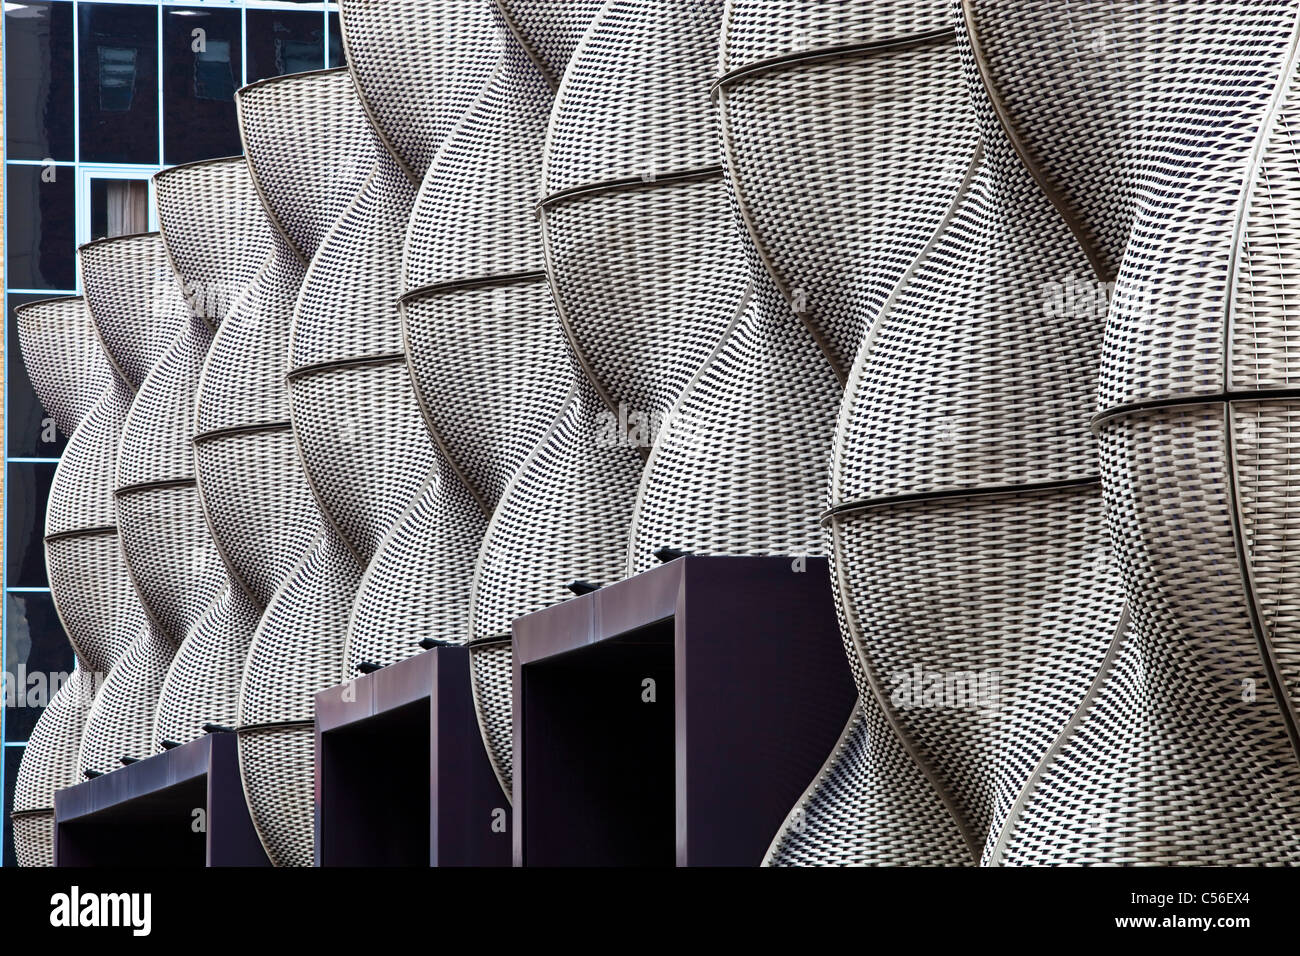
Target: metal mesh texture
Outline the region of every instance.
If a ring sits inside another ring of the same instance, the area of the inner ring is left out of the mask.
[[[667,547],[700,554],[819,554],[824,546],[816,521],[824,503],[823,477],[840,389],[829,366],[810,334],[781,298],[754,259],[750,258],[750,287],[726,336],[685,390],[652,449],[638,493],[630,541],[630,570],[639,571],[655,565],[654,551]]]
[[[295,311],[311,262],[370,178],[374,167],[373,137],[347,70],[330,70],[275,78],[244,87],[236,98],[250,176],[279,239],[266,267],[223,324],[205,367],[198,412],[200,429],[225,428],[225,432],[198,436],[200,482],[215,537],[265,609],[248,649],[238,707],[241,770],[251,816],[270,858],[276,865],[310,865],[312,857],[311,736],[308,732],[305,758],[299,745],[303,721],[310,728],[313,692],[339,680],[345,648],[347,619],[362,569],[313,498],[310,475],[303,467],[298,437],[288,422],[291,406],[285,377],[290,367]],[[246,745],[245,734],[257,738],[258,745]],[[210,381],[215,395],[205,408]]]
[[[78,250],[85,300],[101,342],[111,363],[133,390],[138,389],[169,346],[183,323],[186,312],[178,293],[162,241],[156,232],[98,240],[84,245]]]
[[[86,300],[54,300],[18,310],[20,342],[39,397],[70,442],[54,478],[45,531],[51,591],[79,666],[39,720],[20,768],[13,829],[21,863],[51,864],[53,790],[217,723],[238,724],[241,774],[255,825],[274,863],[312,863],[313,694],[366,662],[395,663],[423,639],[507,638],[514,618],[568,598],[571,580],[607,582],[654,565],[659,547],[699,553],[831,553],[836,607],[860,701],[839,743],[770,846],[767,864],[1300,864],[1300,642],[1292,562],[1295,402],[1296,286],[1300,167],[1293,136],[1300,0],[1204,3],[1016,0],[495,0],[479,3],[342,0],[350,67],[255,82],[236,97],[247,155],[158,174],[162,233],[94,242],[81,250]],[[471,674],[481,735],[507,795],[511,789],[511,646],[508,640],[474,647]]]
[[[412,214],[404,258],[403,326],[412,378],[429,431],[486,516],[494,513],[527,461],[539,461],[541,444],[561,431],[567,418],[592,421],[595,397],[588,389],[576,405],[568,351],[558,328],[544,274],[542,248],[533,209],[541,188],[541,159],[557,66],[576,40],[583,11],[571,3],[560,9],[529,9],[527,22],[505,21],[497,11],[496,62],[477,98],[442,144],[423,181]],[[494,568],[492,559],[511,543],[485,544],[477,566],[470,621],[460,639],[479,634],[477,622],[489,620],[493,638],[508,632],[512,608],[524,602],[502,589],[518,580],[521,568]],[[497,726],[485,714],[509,709],[509,687],[499,687],[485,710],[480,698],[480,725]],[[558,454],[593,485],[601,478],[573,464],[590,445],[572,443]],[[430,515],[418,508],[403,521],[403,535],[428,523]],[[564,582],[529,575],[527,591],[562,589]],[[498,749],[491,753],[508,790],[509,754]],[[560,556],[559,562],[580,566],[581,555]],[[546,542],[545,561],[558,554],[554,542]],[[429,502],[456,500],[442,493]]]
[[[185,574],[194,539],[171,554],[158,538],[173,535],[177,515],[145,509],[120,511],[114,506],[108,523],[116,533],[56,541],[60,553],[76,548],[79,553],[72,561],[79,573],[94,574],[83,558],[92,553],[103,563],[99,572],[116,582],[126,581],[125,594],[109,603],[116,616],[108,642],[118,647],[125,638],[129,643],[113,655],[84,724],[80,761],[83,769],[104,773],[119,768],[123,757],[137,759],[153,753],[152,728],[159,690],[179,642],[179,632],[167,629],[167,617],[156,614],[159,578]],[[89,312],[111,363],[135,389],[131,404],[189,320],[188,311],[175,282],[162,238],[157,233],[102,240],[80,249],[82,277]],[[118,432],[104,441],[116,450],[113,473],[108,476],[109,502],[118,483],[116,467],[129,440],[133,456],[148,455],[159,434],[150,428],[128,432],[130,408],[112,420]]]
[[[502,33],[500,60],[481,96],[446,140],[423,182],[412,215],[405,249],[403,319],[412,377],[429,429],[487,512],[495,505],[510,477],[548,427],[565,397],[563,340],[556,332],[532,207],[539,189],[540,157],[550,99],[549,89],[519,46]]]
[[[16,858],[20,866],[53,866],[53,792],[80,781],[79,752],[85,717],[98,686],[75,642],[76,668],[46,706],[32,730],[18,768],[12,808],[12,831]],[[27,304],[15,310],[21,353],[39,400],[62,432],[72,437],[109,388],[112,374],[82,297],[69,297]],[[64,583],[50,585],[61,615],[60,597],[67,593]],[[69,596],[73,607],[77,605],[75,589]],[[60,486],[70,487],[67,476]]]
[[[569,60],[596,15],[602,12],[607,0],[495,0],[505,19],[505,26],[533,60],[552,88],[558,87]]]
[[[649,454],[637,494],[629,535],[628,572],[637,572],[655,565],[654,551],[667,547],[695,553],[815,553],[821,547],[815,518],[821,509],[820,481],[840,388],[814,341],[778,293],[747,234],[742,210],[737,206],[734,176],[683,182],[654,196],[662,214],[674,205],[684,218],[668,231],[685,231],[697,244],[674,267],[687,272],[677,294],[691,320],[677,322],[681,339],[657,351],[652,365],[671,403]],[[719,163],[715,114],[694,115],[716,71],[703,60],[709,49],[716,49],[718,29],[726,14],[722,4],[683,3],[671,27],[657,22],[653,5],[641,5],[641,30],[632,46],[654,62],[646,48],[660,32],[676,41],[665,61],[691,65],[689,75],[661,82],[691,90],[692,109],[660,127],[667,143],[648,150],[681,157],[680,161]],[[619,138],[601,130],[597,140],[600,155]],[[622,212],[631,226],[642,224],[631,207]],[[649,106],[633,96],[632,116]],[[715,135],[704,139],[705,119]],[[705,268],[714,273],[711,289]],[[633,135],[634,122],[621,135]]]
[[[349,626],[347,661],[349,677],[361,660],[388,665],[420,651],[418,642],[426,637],[459,643],[469,638],[469,596],[475,556],[481,545],[487,521],[480,507],[456,476],[447,470],[435,469],[428,475],[409,506],[381,542],[360,583]]]
[[[754,56],[761,22],[771,15],[770,7],[737,3],[731,9],[723,42],[718,112],[727,167],[751,237],[784,296],[813,330],[841,378],[847,375],[872,317],[879,312],[898,279],[932,236],[966,167],[976,135],[965,107],[967,94],[948,42],[918,43],[888,53],[844,46],[904,39],[949,26],[943,1],[842,5],[836,16],[819,17],[821,4],[801,2],[776,4],[796,25],[780,53],[801,58],[759,68]],[[936,179],[948,182],[950,189],[934,189]]]
[[[707,91],[715,54],[721,3],[694,0],[660,3],[608,2],[568,66],[547,133],[543,188],[547,197],[539,207],[549,279],[563,325],[586,372],[616,416],[609,438],[645,452],[683,389],[718,344],[734,316],[738,290],[745,286],[744,263],[731,223],[718,160],[715,122]]]
[[[717,153],[706,132],[709,51],[721,10],[716,5],[608,4],[570,60],[548,136],[547,199],[542,205],[548,270],[570,341],[592,382],[580,377],[568,414],[521,470],[494,515],[476,575],[475,633],[489,638],[510,618],[563,598],[562,585],[583,571],[605,571],[588,579],[604,582],[653,563],[651,551],[667,545],[705,553],[809,552],[816,547],[817,475],[823,464],[839,389],[811,338],[766,283],[758,297],[746,295],[749,284],[766,279],[757,260],[726,226],[725,191],[709,160]],[[508,653],[498,646],[474,653],[475,694],[485,738],[504,783],[509,781]],[[641,415],[642,431],[658,432],[638,494],[628,501],[622,489],[638,479],[629,446],[650,444],[626,433],[631,415]],[[601,547],[607,533],[627,527],[631,507],[630,561],[610,567]],[[595,385],[609,404],[584,437],[596,403],[584,396]],[[630,181],[592,182],[592,177],[628,175],[627,160],[639,167]]]
[[[399,175],[418,185],[488,86],[501,55],[490,3],[385,4],[349,2],[341,10],[350,66],[363,104],[381,144],[376,174],[319,254],[313,268],[347,271],[369,318],[367,338],[340,351],[334,342],[344,326],[354,336],[357,322],[334,302],[335,288],[322,283],[319,305],[326,313],[308,337],[301,317],[308,294],[305,289],[294,341],[296,365],[341,354],[374,358],[373,365],[304,376],[294,387],[295,423],[320,496],[367,566],[349,620],[346,677],[363,661],[388,665],[417,652],[421,638],[460,641],[468,636],[468,595],[473,560],[487,522],[482,508],[463,482],[459,472],[431,439],[412,386],[401,319],[392,302],[404,287],[402,260],[415,192]],[[340,435],[351,455],[326,454],[331,429],[320,428],[313,435],[298,408],[300,402],[349,407]],[[371,465],[364,479],[353,471],[361,461]],[[373,265],[357,270],[357,258],[373,259]]]
[[[844,46],[885,42],[952,27],[951,10],[947,4],[909,0],[874,0],[870,2],[835,0],[728,0],[722,34],[722,72],[799,52],[810,52]]]
[[[163,232],[153,251],[157,271],[149,295],[149,310],[156,314],[179,311],[186,317],[177,325],[176,334],[140,385],[124,425],[117,463],[116,513],[122,551],[140,599],[172,651],[162,646],[135,649],[111,675],[105,693],[129,695],[134,685],[141,701],[158,699],[175,651],[218,596],[227,580],[220,556],[211,541],[195,483],[192,446],[194,396],[203,360],[231,289],[217,287],[217,275],[201,269],[205,259],[225,253],[234,264],[257,251],[258,230],[247,228],[246,204],[220,202],[233,198],[225,186],[234,177],[246,177],[239,159],[176,169],[155,179]],[[194,271],[189,277],[174,273],[176,262],[185,261]],[[189,733],[174,739],[182,741],[198,735],[202,720],[192,721]],[[156,732],[149,751],[159,746]],[[269,246],[263,229],[262,248]]]
[[[61,297],[27,304],[14,310],[20,351],[30,380],[41,404],[65,437],[70,437],[109,385],[110,370],[81,297]]]
[[[847,382],[832,454],[830,504],[853,509],[832,521],[829,540],[843,628],[867,717],[846,738],[771,848],[768,863],[951,863],[953,847],[965,846],[967,864],[987,855],[1039,761],[1084,695],[1118,626],[1123,600],[1106,556],[1106,536],[1096,484],[1053,489],[1052,484],[1096,478],[1096,462],[1087,426],[1100,346],[1100,315],[1044,315],[1043,288],[1088,270],[1074,239],[1018,161],[974,83],[967,94],[952,36],[941,32],[948,11],[938,3],[858,5],[835,15],[817,4],[789,4],[795,43],[782,50],[760,39],[769,12],[737,2],[729,10],[719,97],[725,153],[747,228],[768,269]],[[892,805],[878,802],[880,763],[863,756],[867,745],[900,752],[927,781],[928,797],[913,789]],[[927,839],[901,858],[893,834],[901,818]],[[1019,494],[991,494],[1001,487],[1048,484]],[[798,43],[805,28],[822,46]]]
[[[155,174],[153,179],[159,226],[175,273],[192,312],[214,328],[220,325],[270,255],[272,228],[259,201],[242,155],[175,166]]]
[[[407,374],[396,299],[400,291],[400,248],[415,188],[391,159],[379,155],[375,144],[375,166],[360,193],[317,251],[298,298],[290,342],[290,376],[291,416],[302,459],[318,501],[364,566],[373,555],[381,538],[402,511],[433,464],[433,452]]]
[[[156,612],[183,638],[159,695],[153,741],[160,749],[164,740],[183,743],[201,736],[204,723],[231,726],[235,723],[244,658],[261,610],[231,575],[210,532],[197,483],[193,442],[197,390],[215,330],[232,312],[271,253],[273,235],[241,156],[175,167],[154,176],[160,227],[179,285],[189,304],[192,320],[139,392],[128,423],[127,434],[135,426],[157,438],[139,457],[123,453],[119,466],[118,512],[137,511],[169,516],[167,546],[155,552],[161,557],[185,556],[149,576],[160,593]],[[140,555],[149,554],[141,541]]]
[[[341,673],[348,615],[362,571],[336,533],[322,529],[303,558],[296,564],[265,612],[249,650],[239,710],[241,776],[254,825],[272,862],[282,866],[311,866],[313,861],[314,693],[338,682]]]
[[[445,140],[478,97],[500,54],[492,3],[457,0],[339,0],[339,10],[348,63],[362,103],[376,132],[392,155],[414,182],[421,181]]]
[[[97,690],[93,677],[79,664],[42,711],[24,749],[16,780],[11,816],[15,855],[19,866],[54,866],[54,792],[81,781],[79,751],[86,713]]]
[[[495,114],[481,123],[485,131],[509,123],[515,150],[501,169],[513,168],[513,186],[500,181],[496,200],[515,242],[510,256],[493,255],[489,260],[498,271],[532,271],[538,278],[515,287],[529,303],[529,353],[519,363],[498,347],[497,363],[510,362],[534,375],[533,406],[544,413],[512,427],[512,446],[494,457],[505,466],[471,478],[494,509],[474,571],[471,614],[473,637],[507,637],[514,618],[570,596],[564,585],[576,579],[607,581],[620,577],[625,529],[641,464],[640,455],[620,442],[603,441],[608,413],[557,322],[550,291],[537,272],[548,260],[532,214],[534,201],[543,189],[542,155],[551,105],[551,93],[599,4],[500,4],[510,35],[504,42],[499,94],[485,99]],[[484,741],[504,791],[511,793],[510,647],[498,644],[471,654],[474,699]],[[477,137],[480,150],[496,151],[494,134]],[[507,476],[508,485],[499,485],[497,476]],[[412,360],[418,354],[411,338]]]
[[[1298,176],[1293,120],[1298,11],[1295,2],[1179,4],[1072,3],[1069,15],[982,0],[969,5],[989,84],[1022,134],[1022,147],[1114,287],[1109,299],[1098,400],[1101,471],[1115,555],[1130,605],[1131,626],[1037,776],[1017,826],[1005,838],[1001,857],[1010,863],[1293,864],[1300,862],[1300,769],[1297,765],[1294,607],[1285,544],[1294,526],[1290,441],[1295,402],[1266,392],[1286,386],[1292,364],[1286,348],[1296,322],[1287,294],[1296,249],[1288,216]],[[1048,30],[1026,29],[1026,18]]]

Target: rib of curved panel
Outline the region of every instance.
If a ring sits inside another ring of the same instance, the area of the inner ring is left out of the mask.
[[[559,87],[569,60],[597,14],[604,7],[606,0],[496,0],[505,28],[509,30],[553,90]]]
[[[197,481],[193,446],[195,403],[202,369],[215,333],[270,255],[273,232],[258,202],[242,156],[178,166],[153,176],[160,228],[175,275],[189,306],[189,320],[138,394],[128,422],[118,468],[117,504],[126,544],[133,535],[124,530],[137,524],[124,518],[129,514],[160,524],[126,551],[152,566],[153,575],[138,567],[136,581],[153,581],[158,616],[183,638],[159,695],[154,728],[155,747],[185,742],[202,735],[204,725],[234,726],[245,657],[262,608],[227,569],[207,525]],[[137,430],[139,441],[127,440]]]
[[[78,760],[85,717],[98,687],[94,667],[76,643],[72,642],[76,664],[74,672],[45,707],[31,733],[19,764],[11,814],[16,858],[21,866],[53,866],[53,793],[82,779]],[[66,297],[27,304],[15,310],[21,353],[31,381],[42,405],[65,435],[72,437],[109,388],[112,372],[81,297]],[[52,595],[59,612],[77,597],[51,585]],[[76,489],[65,477],[59,489]]]
[[[102,439],[113,454],[102,459],[104,486],[96,489],[95,515],[104,506],[104,519],[92,526],[110,530],[89,539],[64,538],[47,546],[47,559],[53,564],[55,548],[94,546],[110,580],[125,579],[129,592],[112,601],[120,617],[112,643],[129,633],[129,643],[113,656],[84,726],[81,755],[82,769],[103,774],[153,752],[153,718],[161,685],[181,637],[159,616],[151,577],[143,585],[138,572],[152,573],[157,569],[130,562],[153,549],[151,515],[117,511],[114,493],[118,485],[116,472],[132,404],[186,320],[186,310],[160,238],[156,233],[101,240],[81,247],[80,262],[87,306],[110,363],[118,374],[120,402],[113,402],[112,431]],[[57,515],[53,502],[47,520],[47,535],[61,531],[66,515]],[[148,428],[133,433],[134,440],[146,446],[153,439]],[[96,574],[90,565],[73,565],[82,574]],[[185,560],[181,555],[158,555],[164,559]],[[78,516],[89,528],[92,515]],[[121,518],[136,522],[124,529]]]
[[[1112,281],[1095,424],[1112,538],[1131,613],[1131,627],[1110,653],[1087,700],[1040,768],[1015,827],[1005,835],[998,857],[1012,863],[1279,864],[1300,862],[1300,767],[1297,763],[1296,715],[1300,646],[1295,633],[1294,561],[1286,544],[1298,525],[1289,490],[1297,477],[1289,432],[1296,417],[1291,341],[1298,325],[1291,297],[1297,157],[1294,141],[1298,9],[1294,0],[1255,3],[1072,3],[1069,16],[1047,5],[979,1],[964,5],[982,76],[1028,162],[1084,243],[1101,278]]]
[[[309,261],[370,174],[366,122],[348,72],[341,69],[280,77],[245,86],[236,98],[249,172],[275,234],[271,255],[245,295],[226,318],[209,353],[200,386],[195,444],[200,485],[211,526],[232,568],[265,608],[246,658],[238,715],[240,773],[254,824],[273,863],[307,865],[312,862],[313,693],[339,679],[345,646],[347,618],[361,569],[313,498],[291,425],[286,375],[293,313]]]

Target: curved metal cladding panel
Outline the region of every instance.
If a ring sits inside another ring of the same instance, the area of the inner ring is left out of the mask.
[[[129,417],[119,458],[117,504],[124,545],[139,584],[151,587],[156,617],[182,639],[160,694],[154,718],[154,745],[185,742],[202,735],[205,722],[226,726],[235,724],[244,659],[262,609],[226,569],[206,522],[196,477],[193,447],[195,400],[203,365],[216,331],[271,254],[272,234],[241,156],[174,167],[153,176],[160,228],[179,287],[189,306],[188,321],[138,394]]]
[[[552,95],[538,70],[504,28],[494,33],[498,43],[497,58],[481,92],[444,143],[423,182],[412,214],[404,256],[403,320],[413,381],[430,431],[488,514],[494,508],[512,474],[547,429],[568,391],[563,375],[565,352],[562,338],[556,335],[533,210],[538,191],[542,144]]]
[[[15,311],[21,356],[41,406],[54,419],[57,429],[66,437],[71,437],[110,384],[111,370],[81,297],[68,296],[28,303]]]
[[[716,48],[720,4],[615,2],[605,4],[567,64],[548,128],[539,210],[548,275],[561,326],[578,364],[574,393],[552,431],[525,462],[494,515],[477,568],[474,613],[475,635],[487,638],[508,634],[512,618],[569,597],[564,585],[576,579],[607,583],[627,574],[628,532],[643,460],[682,392],[728,330],[747,282],[741,246],[730,223],[708,87]],[[504,784],[510,785],[511,741],[510,647],[502,644],[475,651],[475,689],[483,731]],[[522,14],[516,24],[529,47],[528,24],[537,24],[537,12]]]
[[[1072,4],[1069,18],[1048,5],[981,1],[965,5],[981,72],[1023,154],[1080,236],[1102,276],[1112,282],[1095,423],[1115,557],[1130,605],[1131,626],[1106,659],[1090,694],[1042,766],[996,856],[1009,863],[1289,864],[1300,862],[1300,781],[1295,732],[1300,646],[1295,629],[1295,558],[1286,545],[1298,522],[1289,489],[1297,476],[1290,432],[1297,413],[1292,340],[1299,328],[1292,298],[1297,160],[1294,138],[1298,10],[1294,0],[1235,3]]]
[[[133,391],[138,390],[167,349],[182,323],[185,310],[175,286],[159,233],[142,233],[99,240],[85,244],[78,250],[86,304],[110,363]]]
[[[45,707],[30,735],[19,766],[12,810],[15,855],[21,866],[53,866],[53,793],[82,779],[78,758],[85,717],[97,689],[94,668],[73,641],[76,669]],[[15,310],[21,352],[28,374],[43,407],[66,436],[74,437],[82,421],[92,414],[110,387],[112,372],[81,297],[67,297],[28,304]],[[62,583],[51,591],[59,610],[78,600]],[[65,475],[59,485],[61,493],[73,493],[80,484]],[[84,612],[81,619],[84,628],[88,617]]]
[[[1045,311],[1047,289],[1088,272],[1087,261],[1063,221],[1020,164],[976,83],[964,83],[949,3],[856,4],[833,13],[819,4],[790,4],[791,38],[815,37],[816,43],[774,50],[768,7],[735,1],[729,10],[719,102],[727,159],[746,224],[764,260],[836,367],[848,373],[831,462],[829,540],[842,627],[860,693],[860,713],[768,852],[769,863],[973,863],[987,855],[1041,758],[1082,699],[1120,622],[1124,600],[1105,562],[1106,544],[1093,442],[1086,428],[1100,351],[1101,315]]]
[[[815,370],[808,381],[844,380],[872,318],[939,223],[957,183],[942,191],[940,178],[968,162],[975,140],[951,43],[947,12],[941,3],[735,3],[727,3],[715,91],[724,157],[742,226],[773,287],[763,292],[797,314],[778,327],[786,340],[799,336],[801,363]],[[959,863],[970,856],[940,798],[892,728],[876,696],[865,689],[855,651],[849,659],[862,694],[839,744],[769,851],[769,862],[830,863]],[[824,509],[825,459],[798,472],[806,484],[793,498],[815,513]],[[933,35],[939,42],[891,58],[887,46],[900,38]],[[800,530],[815,534],[816,517],[806,514]],[[835,425],[817,435],[824,450]],[[821,401],[833,408],[840,403],[839,391]]]
[[[459,0],[341,0],[339,14],[350,69],[363,106],[374,129],[399,165],[415,183],[420,183],[445,140],[481,92],[500,54],[491,3]]]
[[[312,693],[338,680],[342,668],[348,612],[362,570],[314,501],[290,425],[286,377],[293,313],[309,262],[371,173],[366,120],[346,69],[278,77],[242,88],[236,100],[250,174],[276,236],[269,262],[223,324],[210,352],[201,382],[196,445],[201,488],[216,538],[254,596],[267,605],[247,653],[238,714],[241,775],[254,823],[273,863],[307,865],[312,861],[313,777]]]
[[[566,71],[568,63],[595,18],[604,8],[607,0],[496,0],[495,5],[501,12],[504,24],[534,63],[551,89],[557,89]]]
[[[731,311],[726,331],[680,391],[649,455],[637,495],[629,541],[629,570],[638,571],[655,565],[654,552],[665,547],[695,553],[734,554],[809,554],[821,551],[817,517],[822,509],[822,485],[828,446],[841,389],[830,364],[776,287],[745,230],[741,211],[735,205],[731,175],[723,177],[730,198],[735,244],[724,265]],[[718,20],[717,9],[695,4],[692,18]],[[702,80],[705,93],[716,73],[713,68]],[[745,278],[737,283],[736,267],[744,267]]]
[[[614,439],[611,415],[585,371],[583,359],[565,338],[544,278],[539,287],[539,333],[548,339],[549,364],[537,366],[568,391],[557,413],[514,472],[493,513],[475,569],[470,611],[473,637],[498,641],[472,652],[472,682],[481,728],[490,756],[507,796],[511,788],[510,626],[514,618],[573,596],[565,585],[575,580],[610,581],[623,575],[626,529],[641,465],[637,449]],[[501,4],[517,59],[526,55],[550,84],[563,74],[584,30],[604,4]],[[543,151],[548,128],[543,115],[527,177],[529,213],[543,189]],[[529,259],[544,264],[544,249],[532,215]]]
[[[606,406],[604,443],[634,448],[644,457],[689,384],[718,346],[734,320],[748,281],[742,241],[733,228],[717,145],[716,121],[708,91],[715,63],[722,2],[618,0],[607,4],[569,65],[552,114],[539,211],[551,284],[562,325],[580,361]],[[637,554],[633,568],[651,559]]]
[[[546,64],[562,63],[578,36],[573,17],[592,17],[598,3],[569,4],[527,43],[538,59],[532,59],[519,38],[519,24],[507,21],[495,3],[483,4],[493,15],[482,27],[493,42],[494,58],[478,96],[446,138],[426,174],[412,214],[404,258],[403,324],[412,379],[431,435],[477,504],[479,523],[494,511],[518,470],[542,441],[559,439],[567,450],[576,443],[565,429],[588,428],[597,403],[589,388],[579,397],[579,380],[557,325],[544,272],[542,250],[533,207],[539,195],[542,152],[552,96]],[[598,552],[603,500],[581,501],[588,488],[608,472],[597,459],[592,474],[579,473],[573,495],[580,505],[588,543],[571,557],[572,576],[581,576],[585,553]],[[448,505],[447,492],[430,487],[389,541],[408,551],[418,540],[411,533]],[[456,632],[437,636],[462,641],[476,633],[472,611]],[[492,622],[491,637],[508,633],[510,615]],[[463,560],[455,571],[469,580],[473,569]],[[484,607],[481,573],[474,605]],[[561,591],[566,579],[543,583]],[[491,607],[494,612],[505,605],[504,598]],[[483,523],[472,529],[481,540]],[[498,774],[509,775],[498,760]],[[488,656],[496,664],[500,649]]]
[[[127,593],[111,600],[122,616],[113,636],[129,634],[129,643],[113,657],[85,723],[81,755],[82,769],[105,773],[121,767],[123,758],[139,759],[153,752],[152,729],[158,694],[180,639],[156,613],[152,555],[134,566],[131,559],[163,544],[149,540],[151,518],[128,513],[124,516],[135,525],[123,530],[113,494],[118,485],[116,472],[132,404],[186,321],[187,311],[158,233],[103,239],[80,248],[82,278],[87,307],[110,362],[120,375],[122,404],[114,406],[112,437],[104,440],[114,450],[95,496],[108,506],[106,521],[82,527],[112,527],[112,532],[85,539],[86,550],[95,545],[109,580],[127,582]],[[74,538],[47,543],[47,557],[53,561],[55,550],[80,543]],[[60,532],[52,506],[47,521],[47,534]],[[135,436],[146,444],[153,440],[147,428]],[[76,562],[81,573],[95,574],[93,566]]]
[[[483,524],[480,508],[429,437],[410,382],[397,303],[402,287],[402,249],[417,186],[440,142],[479,95],[493,63],[490,19],[484,8],[463,3],[383,4],[352,2],[341,8],[350,69],[372,128],[372,172],[316,253],[299,297],[292,334],[289,377],[293,421],[303,460],[320,503],[366,571],[352,606],[344,678],[363,662],[389,664],[418,651],[423,637],[458,638],[464,634],[469,575],[450,573],[477,550]]]

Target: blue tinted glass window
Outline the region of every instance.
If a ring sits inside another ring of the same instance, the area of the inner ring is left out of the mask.
[[[5,132],[9,159],[40,159],[74,160],[73,4],[69,2],[5,3],[4,21],[5,39]]]
[[[163,33],[165,163],[174,164],[236,154],[241,151],[233,93],[242,85],[242,30],[239,10],[165,7]]]
[[[7,372],[7,454],[12,457],[30,457],[51,458],[60,456],[66,444],[66,437],[54,427],[53,420],[47,416],[32,388],[20,351],[14,309],[22,304],[48,297],[43,294],[10,294],[7,298],[7,313],[9,350],[6,356]]]
[[[48,587],[44,554],[44,531],[47,500],[55,469],[55,463],[10,462],[6,465],[5,500],[7,522],[6,531],[6,561],[7,587]]]
[[[329,66],[332,68],[346,66],[346,59],[344,54],[341,29],[337,12],[327,13],[330,21],[329,29],[330,33],[329,46]]]
[[[17,861],[13,849],[12,828],[10,824],[10,813],[12,808],[18,768],[24,749],[20,747],[5,748],[4,759],[4,833],[3,837],[4,849],[3,866],[17,866]]]
[[[247,11],[247,29],[248,81],[252,82],[277,75],[321,69],[324,64],[324,18],[320,12],[253,10]]]
[[[96,3],[79,5],[79,61],[80,145],[82,162],[113,162],[143,164],[158,164],[158,7]]]
[[[7,741],[27,741],[40,714],[52,696],[71,674],[75,661],[73,653],[60,622],[51,596],[44,592],[8,593],[6,600],[5,672],[14,680],[13,688],[5,694],[4,734]]]
[[[9,288],[68,290],[75,288],[75,168],[70,166],[44,166],[8,164],[6,168],[6,269]]]

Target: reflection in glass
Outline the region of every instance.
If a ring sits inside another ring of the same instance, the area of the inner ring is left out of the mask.
[[[337,12],[328,13],[329,21],[329,66],[332,68],[346,66],[346,60],[344,54],[341,29]]]
[[[6,466],[5,488],[7,515],[6,542],[6,582],[8,587],[48,587],[44,554],[44,529],[47,500],[55,469],[55,463],[10,462]]]
[[[324,20],[321,13],[305,11],[258,11],[249,9],[247,13],[247,31],[248,81],[252,82],[274,76],[320,69],[324,63]]]
[[[175,164],[235,154],[241,151],[233,94],[242,80],[242,29],[239,10],[164,7],[163,38],[165,163]]]
[[[7,225],[5,262],[8,288],[67,290],[75,288],[75,169],[70,166],[41,166],[8,164],[6,168],[5,199]]]
[[[71,3],[26,2],[4,4],[4,28],[6,39],[4,66],[5,94],[5,132],[9,159],[39,160],[49,158],[67,161],[74,160],[73,9]]]
[[[196,98],[208,100],[232,101],[236,87],[235,79],[233,75],[229,41],[217,40],[206,43],[206,48],[196,52],[194,70],[194,93]]]
[[[100,45],[97,49],[99,71],[98,84],[100,109],[107,112],[129,112],[135,94],[137,51],[131,48],[122,48]]]
[[[79,5],[79,67],[80,139],[81,159],[85,162],[116,162],[154,165],[158,162],[157,31],[157,8],[152,6],[90,3]]]
[[[6,741],[27,741],[38,717],[51,697],[71,674],[75,659],[58,617],[52,598],[48,592],[8,593],[5,603],[6,622],[5,671],[15,682],[5,693],[4,733]]]

